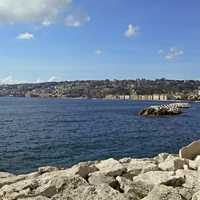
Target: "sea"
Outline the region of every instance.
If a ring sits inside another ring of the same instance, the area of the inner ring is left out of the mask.
[[[175,116],[153,117],[143,117],[138,115],[139,111],[146,106],[153,105],[163,104],[168,102],[144,101],[96,100],[74,99],[32,98],[0,97],[0,171],[4,171],[19,174],[31,172],[42,166],[52,166],[69,167],[82,161],[107,159],[112,157],[117,159],[125,157],[141,158],[155,156],[162,152],[177,153],[181,147],[191,142],[200,138],[200,103],[192,103],[192,108],[184,110],[183,114]]]

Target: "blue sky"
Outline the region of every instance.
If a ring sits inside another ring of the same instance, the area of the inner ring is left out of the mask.
[[[0,80],[1,83],[28,82],[59,80],[98,79],[128,79],[145,78],[152,79],[165,77],[172,79],[200,79],[200,49],[199,45],[200,37],[200,0],[147,0],[44,0],[31,0],[27,5],[27,0],[0,0],[0,9]]]

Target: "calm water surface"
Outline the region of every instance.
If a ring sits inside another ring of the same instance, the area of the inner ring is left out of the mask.
[[[170,117],[152,118],[141,117],[137,115],[138,111],[145,106],[153,104],[150,102],[115,101],[97,100],[76,100],[28,98],[0,98],[0,171],[4,170],[16,173],[23,173],[35,170],[40,166],[50,165],[63,166],[70,166],[80,161],[89,160],[105,159],[111,157],[119,158],[128,156],[139,157],[153,156],[161,152],[176,153],[181,146],[200,138],[200,104],[194,103],[191,109],[186,110],[182,115]],[[152,102],[156,105],[160,102]]]

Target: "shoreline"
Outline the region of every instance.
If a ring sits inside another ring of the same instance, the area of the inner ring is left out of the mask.
[[[152,158],[123,158],[118,160],[111,158],[106,160],[82,162],[75,165],[69,168],[60,168],[48,166],[39,168],[38,171],[27,174],[15,175],[5,172],[0,172],[0,199],[5,200],[63,200],[67,199],[74,200],[138,200],[158,200],[162,199],[167,200],[199,200],[200,191],[200,184],[197,184],[200,167],[200,159],[194,160],[185,159],[175,154],[162,153]]]
[[[18,96],[0,96],[0,98],[16,98],[33,99],[55,99],[72,100],[98,100],[113,101],[117,101],[134,102],[184,102],[199,103],[200,101],[184,99],[182,100],[138,100],[122,99],[114,99],[98,98],[91,98],[79,97],[75,98],[71,97],[34,97]]]

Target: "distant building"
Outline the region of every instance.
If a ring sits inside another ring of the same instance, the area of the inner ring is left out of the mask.
[[[160,94],[146,95],[140,95],[135,94],[131,95],[108,95],[104,98],[106,99],[110,99],[111,100],[116,99],[123,100],[127,100],[142,101],[146,101],[150,100],[149,101],[153,100],[158,101],[164,101],[168,100],[168,95],[164,94]]]

